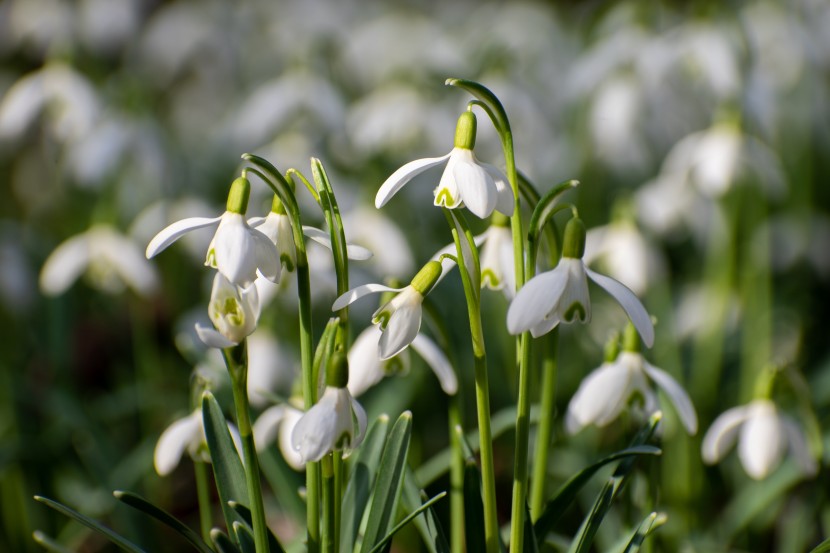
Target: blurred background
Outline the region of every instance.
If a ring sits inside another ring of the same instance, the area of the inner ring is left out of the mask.
[[[769,363],[788,368],[802,385],[775,387],[774,400],[804,426],[816,455],[830,425],[830,287],[830,3],[820,0],[737,2],[432,2],[141,0],[7,0],[0,4],[0,341],[0,551],[39,551],[30,535],[39,528],[75,551],[107,551],[102,540],[32,500],[34,493],[52,497],[104,521],[152,551],[177,551],[183,546],[112,498],[112,489],[135,490],[197,527],[196,496],[190,459],[164,478],[153,471],[153,449],[163,429],[193,409],[193,390],[208,381],[222,395],[222,362],[197,345],[193,321],[205,320],[211,277],[202,265],[211,231],[196,232],[149,263],[142,256],[148,240],[165,225],[188,216],[217,216],[245,151],[259,153],[280,168],[309,172],[309,156],[323,160],[345,215],[347,236],[376,252],[372,262],[354,267],[352,285],[410,276],[450,238],[441,212],[430,206],[438,169],[414,180],[380,212],[373,208],[374,192],[393,170],[414,158],[442,156],[452,147],[454,124],[469,97],[442,84],[448,76],[478,80],[499,96],[512,122],[519,168],[542,192],[571,177],[583,183],[571,196],[591,232],[590,264],[636,291],[657,319],[657,344],[646,357],[685,384],[699,412],[699,435],[687,438],[669,406],[663,431],[664,456],[647,461],[597,538],[597,550],[607,551],[653,508],[670,516],[651,543],[654,551],[804,551],[830,535],[827,472],[805,478],[789,459],[763,482],[748,479],[733,452],[719,466],[705,467],[700,460],[700,438],[718,414],[752,399],[757,377]],[[384,381],[361,397],[371,416],[412,409],[416,426],[410,464],[417,466],[447,446],[446,403],[435,378],[415,355],[409,375]],[[558,394],[561,413],[584,375],[601,363],[603,344],[625,321],[622,311],[595,289],[592,323],[562,329]],[[286,281],[268,302],[256,338],[270,394],[289,395],[299,356],[292,285]],[[551,491],[582,466],[625,445],[639,423],[632,415],[603,429],[587,429],[571,438],[557,425],[551,463]],[[498,292],[484,295],[494,413],[514,404],[513,346],[502,327],[508,300]],[[453,342],[468,426],[475,423],[463,296],[458,280],[450,277],[430,297]],[[283,536],[296,536],[294,485],[301,481],[272,446],[266,456],[270,525]],[[312,254],[316,330],[322,328],[335,293],[331,263],[322,248]],[[513,435],[508,429],[495,441],[501,511],[509,517]],[[503,166],[498,137],[482,114],[476,150],[479,159]],[[599,477],[558,530],[573,535],[601,481]],[[249,215],[267,214],[271,193],[256,182]],[[367,299],[353,311],[354,333],[364,329],[376,305]],[[322,226],[322,215],[301,192],[307,222]],[[415,539],[397,545],[401,551],[418,551]],[[448,486],[441,477],[430,487],[436,492]]]

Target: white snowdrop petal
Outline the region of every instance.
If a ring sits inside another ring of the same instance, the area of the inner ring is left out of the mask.
[[[449,158],[450,154],[435,158],[425,158],[416,160],[408,163],[396,170],[381,186],[377,193],[375,201],[375,205],[378,209],[382,207],[410,180],[414,177],[432,167],[439,165]]]
[[[221,349],[235,346],[237,343],[230,340],[215,329],[198,324],[196,324],[195,327],[196,332],[200,340],[209,347]]]
[[[491,176],[481,167],[472,162],[458,162],[452,169],[452,174],[461,197],[462,201],[469,211],[481,219],[489,217],[495,208],[498,198],[496,186]]]
[[[62,294],[77,280],[87,267],[90,261],[89,236],[85,233],[73,237],[59,245],[48,257],[40,273],[39,284],[41,291],[47,295],[54,296]]]
[[[746,420],[750,410],[745,406],[739,406],[728,410],[721,414],[712,424],[706,433],[703,440],[701,451],[703,460],[708,464],[713,464],[718,462],[726,453],[730,449],[737,439],[740,427]]]
[[[588,277],[614,297],[623,308],[638,331],[645,345],[650,348],[654,342],[654,329],[649,315],[645,308],[635,294],[623,284],[609,277],[594,272],[586,267],[585,270]]]
[[[256,242],[243,217],[238,214],[226,212],[214,238],[214,246],[216,266],[219,272],[236,285],[247,287],[256,279],[257,260],[255,253]]]
[[[201,431],[200,421],[198,417],[192,415],[176,421],[163,432],[156,445],[154,452],[154,464],[156,472],[161,476],[165,476],[171,473],[176,467],[185,451],[194,439],[198,439]]]
[[[349,370],[348,388],[351,394],[356,397],[361,395],[367,390],[379,382],[384,376],[379,355],[378,345],[382,334],[380,328],[374,324],[364,330],[355,340],[348,354]]]
[[[418,334],[421,323],[421,301],[412,301],[400,305],[391,315],[379,342],[380,359],[384,360],[393,357],[409,346]]]
[[[481,167],[492,177],[496,188],[497,196],[497,201],[495,209],[508,217],[512,216],[515,206],[514,195],[507,178],[501,170],[492,165],[486,163],[478,162]]]
[[[784,433],[784,429],[780,423],[776,408],[770,403],[757,401],[750,405],[750,414],[741,429],[738,447],[738,453],[742,464],[748,475],[754,479],[759,480],[766,478],[779,464],[785,450],[786,440]]]
[[[285,417],[286,408],[282,405],[277,405],[269,408],[262,412],[253,425],[252,429],[257,451],[260,452],[266,450],[277,438],[279,431],[280,424]]]
[[[690,398],[682,386],[670,375],[664,371],[645,362],[644,361],[643,366],[646,373],[669,398],[677,411],[682,423],[690,435],[694,435],[697,431],[698,424],[696,412]]]
[[[798,465],[804,473],[809,476],[815,475],[818,469],[816,460],[810,450],[803,432],[799,426],[793,420],[788,417],[783,416],[779,419],[786,429],[786,436],[788,440],[789,448]]]
[[[430,339],[422,334],[418,334],[411,344],[412,347],[427,363],[433,371],[438,379],[444,392],[449,395],[453,395],[457,392],[458,386],[458,382],[457,377],[450,362],[441,349]]]
[[[386,286],[372,283],[372,284],[361,285],[345,293],[336,299],[332,306],[332,311],[337,311],[365,296],[373,293],[386,292],[399,292],[405,289],[403,288],[393,288]]]
[[[592,424],[603,426],[616,418],[628,398],[629,391],[630,372],[616,363],[605,363],[586,377],[571,400],[568,406],[568,420],[573,422],[568,424],[569,432],[578,430],[585,426]]]
[[[116,270],[121,279],[139,294],[146,296],[151,294],[158,286],[158,277],[153,266],[149,263],[136,244],[129,239],[111,230],[99,229],[104,233],[95,239],[99,241],[101,248],[101,253]]]
[[[554,269],[536,276],[529,280],[518,292],[509,307],[507,317],[507,327],[511,334],[519,334],[541,324],[556,307],[567,284],[567,270],[560,264]]]
[[[254,241],[254,252],[256,260],[256,266],[263,277],[273,282],[278,282],[281,274],[281,266],[276,248],[273,242],[264,234],[255,230],[251,230],[251,235]]]
[[[170,225],[161,231],[151,240],[146,249],[145,255],[148,259],[153,257],[161,251],[165,249],[183,235],[192,230],[218,224],[222,216],[214,218],[195,217],[181,220]]]

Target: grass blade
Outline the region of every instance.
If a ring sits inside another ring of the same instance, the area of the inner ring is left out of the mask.
[[[667,519],[666,515],[662,513],[653,512],[644,519],[631,539],[623,553],[638,553],[643,542],[652,532],[665,523]]]
[[[210,531],[210,536],[216,549],[217,553],[240,553],[239,549],[232,541],[227,534],[216,528],[215,528]]]
[[[414,523],[422,537],[428,552],[433,553],[450,553],[450,548],[442,527],[433,509],[427,509],[423,518],[415,518]],[[419,489],[414,472],[408,467],[404,482],[402,505],[405,512],[410,513],[415,511],[426,497],[423,491]]]
[[[435,496],[424,503],[419,507],[408,515],[391,530],[369,553],[379,553],[391,540],[395,533],[399,531],[420,514],[430,508],[433,504],[442,499],[448,494],[444,491]]]
[[[93,530],[97,531],[123,550],[133,553],[145,553],[142,549],[135,544],[126,539],[105,526],[101,523],[82,514],[56,501],[40,496],[34,496],[34,499],[75,520]]]
[[[230,502],[230,506],[243,519],[249,530],[252,526],[252,514],[249,508],[234,501]],[[285,553],[284,549],[277,539],[275,535],[271,532],[270,528],[266,528],[269,546],[269,551],[272,553]]]

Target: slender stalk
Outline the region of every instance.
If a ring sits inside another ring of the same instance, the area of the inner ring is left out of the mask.
[[[208,483],[207,464],[203,462],[197,461],[194,464],[200,520],[200,526],[202,537],[206,543],[211,543],[210,532],[212,527],[211,506]]]
[[[344,477],[344,463],[341,452],[334,452],[333,456],[334,466],[334,501],[333,505],[334,511],[334,543],[335,553],[339,552],[342,512],[342,499],[345,486]]]
[[[535,522],[541,514],[544,506],[545,492],[545,483],[547,479],[547,469],[550,446],[552,438],[555,407],[555,400],[557,365],[556,357],[559,338],[559,331],[557,327],[544,340],[545,351],[542,366],[543,375],[540,419],[538,427],[531,485],[530,511],[532,520]]]
[[[223,354],[230,373],[236,416],[236,420],[243,448],[244,466],[251,513],[256,550],[265,552],[269,550],[268,541],[268,532],[265,517],[258,461],[251,424],[247,391],[247,360],[246,345],[244,341],[240,346],[223,349]]]
[[[480,289],[472,284],[471,274],[480,274],[477,252],[474,241],[462,215],[453,213],[444,208],[444,212],[451,227],[457,251],[458,264],[467,303],[474,359],[474,373],[476,394],[477,417],[480,436],[480,450],[483,496],[486,553],[499,553],[500,546],[495,486],[495,474],[493,456],[491,423],[490,418],[489,383],[480,307]],[[470,251],[474,267],[466,267],[464,250]]]
[[[336,534],[334,506],[336,502],[335,480],[332,453],[325,455],[321,462],[322,472],[322,508],[323,522],[321,535],[322,553],[336,553],[336,548],[339,541]]]

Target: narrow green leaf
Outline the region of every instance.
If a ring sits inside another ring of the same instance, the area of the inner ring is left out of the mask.
[[[402,484],[411,435],[412,416],[410,412],[406,410],[398,419],[392,429],[386,442],[381,459],[372,493],[371,505],[368,517],[366,530],[361,547],[361,553],[367,553],[389,532],[396,514],[398,502],[401,494]]]
[[[448,493],[444,491],[425,502],[399,522],[381,541],[377,543],[370,553],[379,553],[391,540],[395,533],[396,533],[404,527],[416,517],[427,510],[438,501],[444,498]]]
[[[450,553],[450,548],[444,531],[433,509],[427,509],[423,518],[415,518],[414,523],[422,538],[429,553]],[[401,500],[404,511],[408,513],[414,512],[426,497],[423,491],[419,489],[416,478],[413,471],[407,466],[404,482],[403,494]]]
[[[178,533],[186,540],[192,544],[197,550],[203,553],[213,553],[213,551],[201,538],[198,534],[182,522],[164,510],[154,505],[139,495],[125,491],[115,490],[113,494],[115,498],[161,522]]]
[[[249,529],[252,528],[252,514],[249,508],[234,501],[230,502],[230,506],[243,520]],[[266,528],[269,545],[269,551],[272,553],[284,553],[284,549],[276,537],[271,531],[270,528]]]
[[[661,450],[653,446],[639,445],[612,454],[590,465],[569,479],[546,505],[544,510],[533,526],[537,541],[541,541],[560,518],[582,488],[595,474],[602,467],[612,462],[638,455],[661,455]]]
[[[228,505],[228,501],[235,501],[248,505],[248,498],[246,480],[244,469],[228,429],[224,413],[213,395],[206,391],[203,395],[202,406],[203,418],[208,447],[210,451],[215,481],[227,527],[232,528],[234,522],[240,520],[233,509]]]
[[[662,513],[652,512],[642,522],[632,537],[623,553],[638,553],[643,542],[652,532],[665,523],[667,519],[666,515]]]
[[[240,550],[226,534],[217,528],[213,528],[210,532],[210,536],[218,553],[240,553]]]
[[[33,532],[33,540],[50,553],[72,553],[71,551],[58,543],[41,531],[37,530]]]
[[[809,552],[811,553],[830,553],[830,538],[821,543]]]
[[[256,549],[255,540],[252,530],[247,524],[238,521],[233,524],[234,532],[239,540],[240,548],[242,553],[257,553]]]
[[[360,526],[377,472],[387,435],[389,421],[389,417],[383,413],[371,426],[358,452],[349,474],[348,482],[341,504],[341,524],[340,551],[344,553],[351,552],[356,544]]]
[[[101,523],[82,514],[56,501],[40,496],[34,496],[34,499],[75,520],[91,529],[100,533],[123,550],[133,553],[145,553],[142,549],[135,544],[126,539],[105,526]]]
[[[473,460],[467,460],[465,464],[463,493],[464,501],[465,539],[468,551],[486,551],[486,543],[484,531],[484,519],[480,477],[477,465]]]
[[[525,507],[524,526],[524,538],[523,536],[525,550],[529,553],[539,553],[539,548],[540,544],[538,543],[536,538],[528,504],[525,501],[524,509]]]

